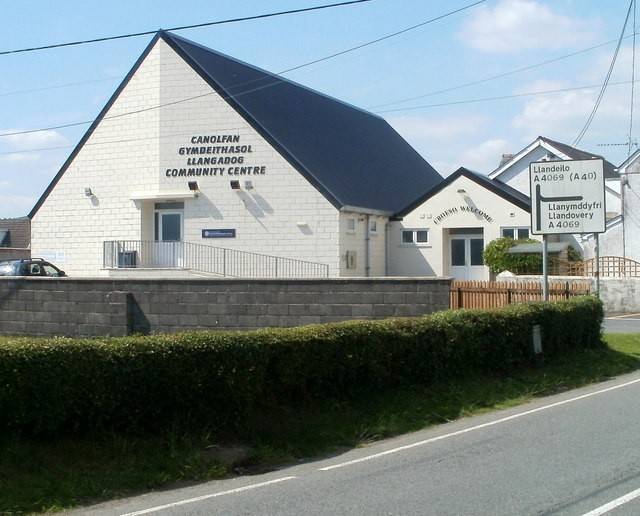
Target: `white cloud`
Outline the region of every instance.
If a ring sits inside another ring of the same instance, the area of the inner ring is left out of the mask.
[[[471,115],[471,116],[430,117],[408,115],[394,117],[388,120],[393,127],[408,140],[428,143],[439,142],[447,142],[451,143],[454,140],[474,134],[485,124],[486,120],[484,117]]]
[[[510,53],[522,50],[537,49],[553,49],[569,47],[589,41],[592,34],[597,32],[600,23],[592,20],[588,21],[566,16],[554,11],[548,6],[536,0],[499,0],[493,7],[485,5],[475,9],[470,19],[464,25],[459,37],[474,48],[486,52]]]
[[[506,140],[500,138],[487,140],[477,146],[469,148],[462,153],[460,157],[461,165],[472,170],[484,173],[488,173],[494,170],[499,164],[502,154],[510,151],[509,144]]]
[[[0,211],[0,218],[18,217],[27,215],[32,208],[37,200],[35,196],[15,195],[0,195],[0,206],[2,207]]]
[[[0,139],[0,143],[6,144],[15,149],[29,149],[43,147],[66,145],[69,141],[62,134],[54,130],[48,130],[30,133],[16,134],[9,136],[4,136]],[[5,129],[0,131],[0,134],[21,132],[21,129]]]
[[[0,163],[3,162],[12,163],[23,162],[36,161],[41,158],[39,153],[33,152],[29,152],[25,153],[12,153],[4,155],[0,155]]]
[[[599,90],[594,88],[589,90],[578,90],[534,97],[526,101],[520,112],[512,120],[513,127],[520,130],[524,141],[530,141],[538,135],[548,136],[569,143],[575,138],[585,123],[595,103]],[[629,115],[629,96],[628,89],[623,86],[610,86],[607,90],[589,130],[589,134],[593,136],[601,134],[601,138],[609,138],[620,139],[620,135],[624,133]],[[543,90],[538,82],[522,88],[531,91]],[[546,90],[550,84],[554,84],[551,89],[566,86],[564,83],[552,83],[545,81]]]

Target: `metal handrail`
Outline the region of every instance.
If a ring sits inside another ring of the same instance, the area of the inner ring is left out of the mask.
[[[174,268],[185,269],[228,277],[258,277],[271,278],[328,277],[330,268],[327,264],[233,249],[179,241],[169,242],[134,240],[116,240],[103,242],[103,268]]]

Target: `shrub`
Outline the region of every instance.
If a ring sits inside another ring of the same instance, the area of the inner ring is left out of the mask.
[[[250,414],[277,406],[310,403],[320,399],[345,397],[402,385],[426,384],[474,373],[502,374],[532,362],[532,324],[541,324],[546,357],[600,344],[601,303],[591,296],[559,302],[513,305],[504,309],[487,311],[473,310],[448,311],[417,318],[360,321],[282,329],[232,333],[205,332],[106,339],[83,339],[15,340],[0,345],[0,431],[48,436],[69,432],[108,431],[154,431],[173,425],[204,425],[229,432],[244,426]]]
[[[539,243],[538,241],[530,239],[524,240],[515,240],[511,238],[499,238],[489,243],[485,249],[483,255],[484,262],[489,268],[492,273],[498,274],[504,271],[509,271],[516,274],[539,273],[542,269],[542,254],[508,254],[507,251],[518,243]]]

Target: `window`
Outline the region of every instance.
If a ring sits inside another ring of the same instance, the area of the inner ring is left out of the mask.
[[[348,218],[347,221],[347,232],[351,233],[355,233],[356,226],[356,222],[355,218]]]
[[[375,220],[370,220],[370,224],[369,231],[371,234],[377,234],[377,221]]]
[[[528,239],[530,235],[529,228],[525,227],[506,227],[502,229],[502,237],[511,238],[517,240]]]
[[[428,229],[407,229],[402,231],[401,244],[408,244],[425,245],[429,243],[429,233]]]

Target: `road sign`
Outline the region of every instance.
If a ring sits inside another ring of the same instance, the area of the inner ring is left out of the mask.
[[[532,234],[567,234],[604,233],[606,218],[604,176],[602,159],[587,160],[534,162],[530,164],[531,218]]]

